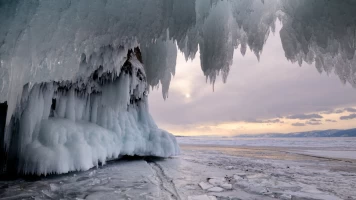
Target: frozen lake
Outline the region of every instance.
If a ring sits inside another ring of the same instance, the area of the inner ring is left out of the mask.
[[[232,147],[280,147],[287,148],[291,152],[315,156],[335,158],[350,159],[356,159],[356,138],[352,137],[326,138],[249,138],[227,137],[178,137],[178,143],[185,145],[213,145]]]
[[[237,146],[252,146],[283,147],[297,147],[320,148],[328,148],[341,149],[356,150],[356,137],[321,138],[250,138],[228,137],[177,137],[178,142],[181,144],[207,145]]]
[[[10,181],[0,181],[0,199],[132,199],[168,199],[195,200],[234,199],[255,200],[276,199],[323,200],[356,199],[356,193],[354,189],[356,185],[356,162],[354,148],[355,138],[335,138],[331,140],[327,138],[267,139],[217,138],[186,137],[178,139],[182,152],[180,156],[165,159],[129,157],[116,161],[109,162],[107,165],[84,172],[78,172],[60,175],[32,178],[21,178]]]

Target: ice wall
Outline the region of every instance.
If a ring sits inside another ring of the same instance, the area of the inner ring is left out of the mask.
[[[24,88],[22,95],[21,103],[17,106],[10,125],[17,125],[8,128],[11,145],[9,146],[10,158],[17,158],[9,161],[9,166],[16,166],[17,173],[32,174],[66,173],[70,171],[86,170],[104,163],[108,160],[117,158],[121,155],[157,156],[162,157],[177,155],[180,151],[175,138],[172,134],[158,128],[148,112],[146,75],[143,66],[139,60],[140,51],[137,47],[134,52],[130,50],[124,63],[118,70],[105,68],[107,63],[92,71],[91,75],[85,79],[79,78],[74,81],[48,82],[35,84],[30,88],[28,84]],[[89,59],[88,64],[83,57],[80,68],[90,69],[93,61]],[[108,53],[116,50],[111,48],[104,48],[102,52]],[[104,59],[104,63],[112,59]]]

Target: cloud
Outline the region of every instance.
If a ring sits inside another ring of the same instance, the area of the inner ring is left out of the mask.
[[[303,123],[298,123],[300,122],[291,124],[293,126],[305,126],[305,124]]]
[[[243,122],[252,123],[285,123],[279,119],[274,119],[264,120],[252,119],[248,119],[250,120],[246,120]]]
[[[328,110],[320,113],[323,114],[338,114],[346,112],[356,113],[356,108],[350,107],[348,108],[340,109]]]
[[[312,120],[308,121],[307,120],[306,124],[311,125],[321,125],[322,124],[319,119],[319,121],[310,121]]]
[[[323,118],[321,115],[317,114],[295,114],[297,115],[292,115],[285,117],[288,119],[298,119],[302,120],[307,119],[320,118],[318,119]]]
[[[351,114],[347,116],[342,116],[341,115],[340,120],[346,120],[355,119],[356,118],[356,114]]]
[[[247,123],[264,123],[263,120],[253,119],[249,119],[244,121]]]
[[[354,108],[350,108],[352,107],[348,108],[345,108],[344,111],[351,112],[353,113],[356,112],[356,109]]]
[[[308,121],[315,122],[321,122],[321,120],[317,119],[311,119]]]
[[[324,121],[329,122],[338,122],[335,120],[327,119]]]
[[[333,110],[328,110],[321,113],[322,114],[339,114],[345,112],[345,109],[335,109]]]

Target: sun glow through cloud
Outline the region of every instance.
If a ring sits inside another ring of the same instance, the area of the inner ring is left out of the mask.
[[[185,125],[181,126],[168,125],[164,126],[168,130],[178,135],[183,135],[187,136],[192,135],[220,135],[229,136],[243,134],[277,133],[301,132],[314,130],[343,129],[354,128],[354,124],[356,124],[356,119],[344,120],[340,120],[341,116],[346,116],[353,113],[344,110],[342,113],[327,113],[323,112],[317,113],[323,118],[319,119],[288,119],[288,116],[282,116],[278,118],[250,121],[235,121],[216,123],[194,124]],[[316,114],[314,113],[307,113],[310,114]]]

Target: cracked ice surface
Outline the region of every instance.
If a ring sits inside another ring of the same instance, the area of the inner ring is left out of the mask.
[[[9,189],[7,191],[2,190],[2,197],[5,197],[9,199],[29,199],[33,198],[44,199],[125,199],[158,199],[160,196],[160,192],[157,186],[159,183],[153,171],[145,161],[126,161],[117,163],[114,165],[110,164],[103,167],[85,172],[71,173],[66,175],[44,178],[31,183],[26,181],[17,181],[13,183],[9,183]],[[14,192],[19,190],[20,188],[21,192]],[[0,183],[2,187],[4,184]]]
[[[4,199],[46,199],[50,198],[55,199],[149,199],[173,200],[178,199],[198,200],[233,199],[251,200],[294,199],[332,200],[347,199],[356,199],[354,188],[356,183],[354,178],[356,174],[355,160],[338,160],[321,157],[317,158],[293,153],[287,147],[285,152],[281,152],[281,148],[256,147],[250,148],[242,147],[204,146],[192,146],[183,146],[182,155],[171,159],[159,159],[149,158],[145,160],[127,160],[111,162],[102,167],[85,172],[71,173],[59,176],[51,176],[34,181],[19,180],[15,181],[0,182],[0,193]]]

